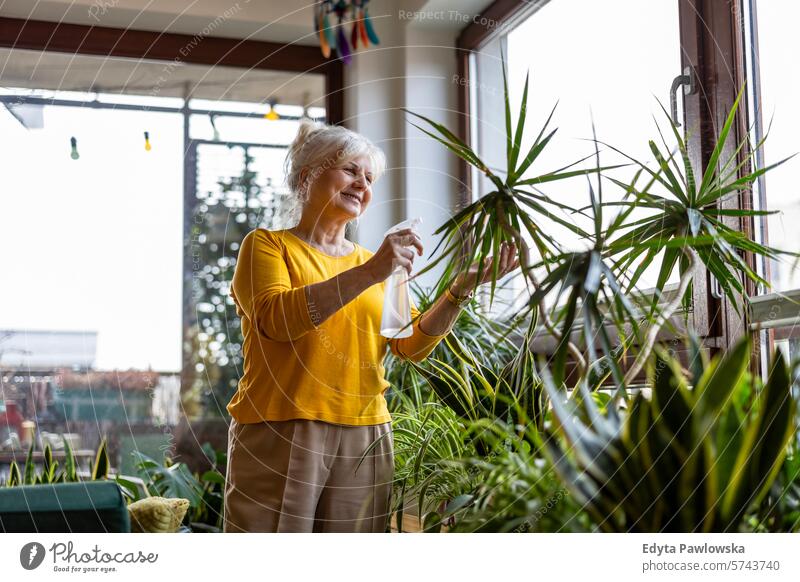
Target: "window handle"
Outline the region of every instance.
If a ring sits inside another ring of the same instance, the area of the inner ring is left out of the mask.
[[[710,275],[710,290],[711,296],[718,300],[723,300],[723,294],[721,286],[718,280],[714,275]]]
[[[688,65],[684,70],[683,74],[676,77],[672,82],[670,93],[671,112],[673,121],[677,128],[681,126],[678,116],[677,107],[677,92],[682,85],[684,89],[684,95],[689,95],[693,94],[697,91],[695,75]]]

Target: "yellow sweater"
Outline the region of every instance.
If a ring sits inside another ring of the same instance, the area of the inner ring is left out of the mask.
[[[374,254],[359,245],[347,256],[333,257],[309,245],[288,231],[271,231],[256,229],[246,235],[239,250],[231,291],[242,324],[244,369],[237,391],[227,408],[237,423],[254,423],[269,420],[310,419],[345,425],[372,425],[391,421],[383,393],[389,385],[382,362],[388,345],[397,357],[420,361],[427,357],[445,335],[429,336],[419,328],[419,319],[414,323],[412,337],[388,340],[379,334],[385,283],[373,285],[318,326],[310,319],[304,286],[327,280],[368,260]],[[420,315],[412,300],[412,317]]]

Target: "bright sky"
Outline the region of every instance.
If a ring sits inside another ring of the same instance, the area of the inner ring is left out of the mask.
[[[161,371],[174,371],[180,368],[182,240],[182,123],[180,115],[46,107],[44,111],[44,129],[26,130],[4,109],[0,110],[0,157],[4,169],[0,175],[0,241],[5,265],[0,294],[0,327],[17,329],[90,330],[98,331],[97,367],[103,369],[151,368]],[[70,136],[77,136],[80,160],[70,159]],[[145,153],[143,131],[150,131],[153,150]]]
[[[663,131],[670,131],[657,100],[669,110],[669,91],[673,78],[681,72],[678,27],[678,3],[674,0],[604,0],[552,0],[508,36],[510,76],[514,107],[519,103],[526,70],[531,74],[528,127],[531,142],[553,105],[559,102],[551,128],[560,129],[537,164],[542,173],[593,152],[593,143],[584,140],[591,137],[591,121],[593,117],[598,138],[645,162],[653,160],[646,141],[659,138],[653,116],[660,122]],[[800,21],[800,2],[758,1],[764,119],[766,124],[774,112],[774,124],[765,149],[767,165],[800,150],[800,114],[796,108],[800,100],[800,73],[788,55],[800,55],[800,38],[790,26]],[[800,197],[795,176],[800,168],[800,159],[795,159],[767,175],[768,208],[783,212],[769,219],[770,245],[800,252],[800,235],[794,226],[800,222]],[[588,189],[584,181],[556,182],[543,189],[561,201],[576,205],[588,204]],[[785,261],[773,275],[775,289],[784,290],[800,287],[800,272]],[[650,268],[639,285],[644,288],[654,285],[658,271]],[[625,162],[607,148],[601,159],[604,165]],[[627,180],[633,175],[630,169],[616,170],[616,177]],[[562,240],[574,237],[565,231]]]
[[[800,53],[800,38],[794,29],[800,18],[800,3],[772,0],[759,0],[758,7],[759,41],[762,97],[763,101],[762,115],[766,129],[771,120],[773,124],[764,149],[766,165],[775,163],[800,151],[800,109],[800,72],[796,64],[796,58]],[[769,217],[768,228],[769,244],[781,248],[800,252],[800,188],[798,184],[797,175],[800,170],[800,156],[768,173],[766,177],[767,208],[775,210],[781,210],[781,214]],[[777,268],[777,273],[773,273],[773,282],[776,289],[784,291],[800,287],[800,270],[794,268],[790,262],[784,261]]]
[[[0,329],[89,330],[98,332],[96,368],[103,369],[151,368],[160,371],[179,371],[181,362],[182,192],[182,117],[177,114],[79,108],[45,107],[43,129],[26,130],[4,108],[0,108],[0,157],[3,169],[0,175],[0,246],[7,258],[0,293]],[[221,118],[216,121],[222,139],[287,143],[296,132],[296,122],[284,121],[272,122],[257,117],[251,119]],[[221,149],[214,155],[201,155],[200,188],[211,189],[219,178],[241,173],[241,150]],[[276,180],[281,174],[281,150],[261,150],[258,161]],[[211,138],[212,130],[207,117],[194,117],[192,127],[193,137]],[[79,160],[70,158],[70,136],[78,138]],[[152,151],[144,151],[144,130],[149,132]],[[195,102],[196,109],[215,106],[207,102]],[[162,105],[157,98],[148,102]]]

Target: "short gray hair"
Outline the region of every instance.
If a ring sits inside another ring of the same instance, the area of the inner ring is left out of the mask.
[[[308,184],[321,172],[333,167],[339,167],[356,158],[365,155],[371,160],[374,184],[385,170],[385,156],[382,150],[365,137],[344,127],[303,120],[300,124],[297,135],[289,147],[284,164],[287,185],[290,191],[280,205],[278,211],[282,228],[290,228],[298,224],[308,197]],[[311,176],[302,181],[301,175],[304,170],[310,170]]]

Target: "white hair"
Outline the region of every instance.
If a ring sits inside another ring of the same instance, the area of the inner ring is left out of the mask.
[[[289,191],[280,204],[278,213],[282,228],[290,228],[298,224],[309,195],[309,185],[324,171],[333,167],[339,167],[361,156],[366,156],[370,159],[373,176],[373,183],[381,176],[385,169],[385,156],[382,150],[365,137],[344,127],[302,120],[297,135],[289,147],[285,161],[286,181]],[[305,169],[309,172],[304,178],[300,178]],[[359,218],[354,219],[356,226]]]

